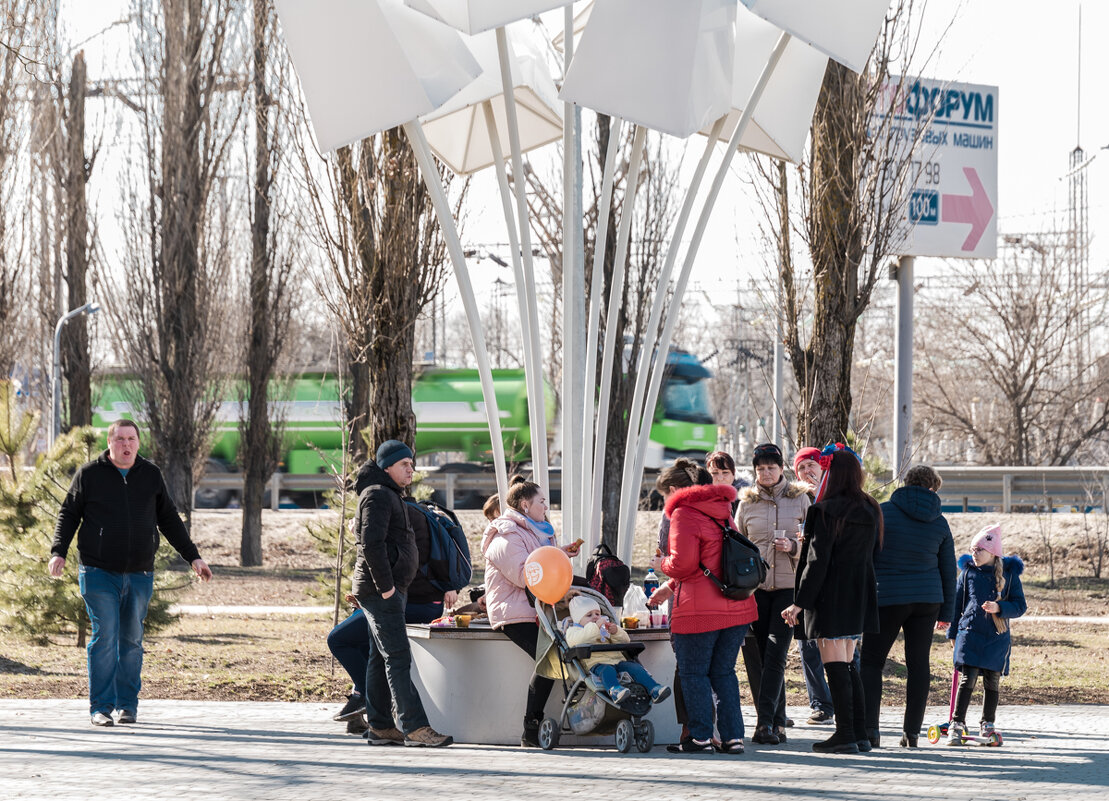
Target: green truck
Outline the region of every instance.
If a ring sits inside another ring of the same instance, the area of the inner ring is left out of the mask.
[[[477,370],[432,368],[419,373],[413,385],[413,407],[417,422],[416,457],[442,453],[458,462],[478,464],[491,462],[492,452]],[[342,435],[339,379],[332,373],[307,373],[279,385],[278,397],[271,402],[275,413],[286,421],[280,471],[298,475],[326,472],[342,457]],[[682,454],[701,457],[715,446],[716,432],[706,381],[712,375],[693,355],[675,350],[668,359],[668,376],[659,398],[646,467],[654,469]],[[512,462],[525,462],[529,458],[531,441],[524,370],[493,370],[506,456]],[[241,406],[239,400],[225,400],[219,405],[208,465],[208,472],[236,472],[239,466]],[[138,417],[134,398],[142,397],[131,380],[114,377],[95,384],[93,426],[104,430],[115,419]],[[206,492],[197,500],[201,506],[226,506],[234,496],[230,491]],[[545,384],[548,431],[553,434],[556,412],[553,394]]]

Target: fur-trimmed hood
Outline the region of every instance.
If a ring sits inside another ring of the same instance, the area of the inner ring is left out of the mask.
[[[788,481],[783,478],[772,488],[763,494],[764,489],[757,483],[747,486],[740,490],[738,496],[740,502],[749,504],[757,502],[761,498],[766,499],[770,494],[774,497],[784,497],[790,499],[795,499],[810,492],[812,487],[808,483],[799,481]]]
[[[1011,555],[1002,557],[1002,564],[1004,572],[1010,575],[1021,576],[1025,566],[1019,555]],[[961,571],[973,565],[973,558],[971,554],[963,554],[958,559],[958,569]]]
[[[669,497],[665,505],[665,514],[670,517],[676,509],[681,506],[697,507],[702,506],[711,506],[721,502],[725,503],[724,517],[729,516],[730,505],[737,497],[736,491],[731,485],[711,485],[697,485],[676,490]]]

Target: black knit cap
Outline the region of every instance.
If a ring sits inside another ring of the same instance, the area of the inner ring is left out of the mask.
[[[385,469],[399,461],[405,458],[413,458],[413,452],[409,447],[399,440],[388,440],[380,445],[376,452],[375,460],[379,467]]]

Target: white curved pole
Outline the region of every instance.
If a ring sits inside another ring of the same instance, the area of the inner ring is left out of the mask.
[[[510,66],[510,54],[505,27],[497,27],[496,33],[506,117],[513,169],[518,224],[523,261],[524,302],[519,308],[524,336],[525,373],[527,383],[531,435],[531,451],[534,477],[537,483],[549,492],[549,486],[545,399],[541,363],[541,346],[538,325],[537,295],[531,244],[530,219],[526,198],[526,183],[523,168],[519,126]]]
[[[622,120],[612,116],[603,174],[593,261],[594,266],[591,284],[587,339],[585,358],[585,374],[588,380],[596,375],[596,367],[600,317],[603,291],[603,267],[608,231],[607,221],[611,210],[615,167],[619,149],[619,142]],[[582,427],[583,453],[592,455],[596,393],[590,384],[584,394],[583,419],[588,423]],[[592,509],[593,483],[593,471],[589,464],[582,464],[579,504],[582,509]],[[592,552],[599,542],[599,528],[590,525],[587,541],[588,550]]]
[[[533,444],[532,455],[536,457],[534,445],[538,438],[545,438],[545,410],[542,400],[542,384],[540,375],[540,395],[536,396],[532,391],[531,379],[538,369],[538,360],[533,359],[529,346],[527,307],[527,288],[520,251],[516,219],[512,204],[513,195],[509,186],[503,158],[503,152],[497,129],[491,101],[485,100],[482,106],[494,159],[494,164],[512,258],[518,309],[520,318],[524,351],[525,381],[531,438]],[[542,486],[547,477],[545,469],[542,482],[537,472],[536,479]]]
[[[422,129],[417,120],[404,123],[403,128],[411,144],[433,204],[454,270],[473,342],[492,447],[498,490],[503,505],[508,486],[499,411],[478,308],[454,218],[436,166]]]
[[[641,481],[636,481],[635,461],[641,417],[649,417],[653,423],[654,409],[642,407],[652,363],[661,358],[664,364],[668,355],[654,347],[662,320],[662,315],[666,302],[666,289],[669,285],[680,244],[702,181],[726,118],[722,116],[712,127],[706,146],[686,193],[671,239],[671,244],[658,279],[658,290],[654,296],[645,335],[651,339],[641,350],[638,358],[632,404],[629,410],[629,435],[626,440],[621,484],[620,519],[633,518],[638,504]]]
[[[622,359],[623,333],[616,330],[625,281],[627,253],[646,135],[646,127],[636,126],[617,236],[617,245],[612,282],[610,287],[600,385],[600,394],[596,412],[596,434],[593,458],[593,485],[589,523],[589,538],[592,543],[600,536],[602,494],[612,372],[617,353]],[[594,271],[604,266],[594,263]]]
[[[653,414],[665,371],[666,359],[677,322],[677,311],[687,287],[690,273],[717,197],[725,179],[732,160],[766,86],[791,38],[789,33],[782,32],[744,108],[718,168],[701,211],[676,284],[657,349],[660,357],[655,359],[654,368],[651,372],[649,389],[639,430],[633,479],[641,477]],[[619,540],[620,559],[630,560],[634,527],[634,510],[625,507],[621,512]]]

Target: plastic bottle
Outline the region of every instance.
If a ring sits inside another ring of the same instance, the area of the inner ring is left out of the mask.
[[[650,598],[660,585],[659,577],[651,567],[645,576],[643,584],[644,592],[648,599]]]

